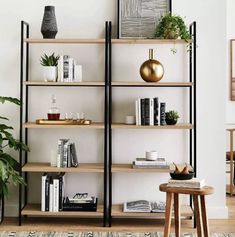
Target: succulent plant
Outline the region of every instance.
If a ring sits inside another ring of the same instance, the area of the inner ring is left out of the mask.
[[[180,117],[177,111],[171,110],[167,112],[166,111],[165,116],[166,120],[177,120],[179,117],[180,119]]]
[[[60,57],[58,56],[60,55],[55,56],[54,53],[53,54],[48,56],[49,55],[43,54],[45,55],[41,56],[40,63],[42,66],[56,66],[58,65],[58,61]]]

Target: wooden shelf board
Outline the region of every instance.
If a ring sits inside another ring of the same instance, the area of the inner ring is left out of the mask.
[[[94,44],[103,44],[105,43],[105,39],[101,38],[93,39],[88,39],[68,38],[52,39],[32,38],[26,38],[25,37],[24,42],[34,44],[32,43],[45,44]],[[168,39],[112,39],[112,43],[115,44],[188,44],[185,40],[178,39],[174,40]],[[188,43],[189,43],[193,41],[189,39]]]
[[[25,81],[24,84],[30,86],[95,86],[104,86],[104,82],[100,81],[94,82],[96,81],[90,81],[74,82],[54,82],[38,81]]]
[[[129,87],[133,86],[138,87],[189,87],[193,86],[193,83],[191,82],[145,82],[143,81],[139,82],[119,81],[115,81],[111,84],[115,87]]]
[[[112,205],[112,216],[115,217],[155,217],[163,219],[165,218],[165,213],[131,213],[123,212],[123,206],[122,204]],[[184,217],[189,217],[193,216],[193,211],[191,207],[190,206],[182,205],[181,208],[181,216]]]
[[[98,204],[97,211],[95,212],[88,212],[70,211],[52,212],[42,212],[41,209],[40,204],[27,204],[23,209],[21,213],[22,215],[37,216],[43,216],[41,217],[50,216],[55,216],[60,217],[71,216],[82,217],[80,216],[89,217],[103,217],[103,206],[99,205]]]
[[[172,125],[156,126],[145,126],[141,125],[143,126],[137,125],[139,126],[135,125],[128,125],[120,123],[115,123],[117,124],[113,124],[112,127],[114,129],[193,129],[193,125],[191,124],[187,124],[187,123]]]
[[[34,122],[26,122],[28,123],[24,123],[23,126],[25,128],[74,128],[91,129],[102,129],[104,128],[104,124],[102,123],[95,123],[95,122],[89,125],[43,125],[37,124]]]
[[[22,167],[22,171],[25,172],[57,172],[76,173],[103,173],[104,171],[103,164],[99,163],[99,164],[90,163],[84,164],[86,163],[80,164],[79,165],[79,166],[75,168],[76,167],[66,168],[59,168],[51,166],[50,165],[49,163],[27,163]]]
[[[165,173],[169,173],[170,171],[170,169],[163,169],[147,168],[132,168],[132,164],[113,164],[112,167],[112,172],[115,173],[126,173],[124,172],[133,173],[141,173],[154,172]]]

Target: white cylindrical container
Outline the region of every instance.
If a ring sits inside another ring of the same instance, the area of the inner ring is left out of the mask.
[[[131,125],[135,124],[135,116],[127,115],[129,116],[126,116],[125,120],[125,124],[127,124]]]
[[[57,66],[44,66],[43,69],[43,76],[45,81],[56,81],[57,79]]]
[[[147,151],[146,154],[146,160],[154,161],[157,160],[158,156],[157,151]]]

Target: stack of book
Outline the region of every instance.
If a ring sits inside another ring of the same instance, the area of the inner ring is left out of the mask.
[[[169,169],[169,163],[164,159],[166,158],[158,158],[154,161],[147,160],[146,158],[136,158],[136,159],[133,163],[132,167],[135,168],[147,168],[164,169]]]
[[[42,177],[41,178],[41,211],[46,211],[55,212],[62,211],[63,207],[64,189],[64,182],[65,184],[64,177],[64,173],[56,174],[52,174],[44,173]]]
[[[204,179],[193,178],[189,180],[178,180],[170,179],[168,182],[167,186],[170,187],[187,188],[195,189],[199,189],[205,186],[206,184]]]
[[[128,202],[124,203],[123,210],[125,212],[143,212],[141,213],[148,212],[146,213],[153,212],[158,212],[160,213],[165,212],[166,203],[161,201],[156,201],[152,202],[145,200],[137,200],[139,201]]]
[[[156,98],[139,98],[135,103],[136,124],[137,125],[165,125],[165,112],[166,104],[164,103],[160,103],[160,109],[159,106],[159,102],[158,97],[154,97]]]
[[[77,65],[75,59],[72,58],[68,55],[60,55],[60,57],[58,63],[58,81],[61,82],[78,82],[82,81],[82,67],[81,65]]]
[[[98,198],[97,198],[94,196],[89,196],[85,198],[70,198],[66,197],[64,200],[63,205],[63,211],[97,211],[97,208]]]
[[[64,168],[73,167],[77,167],[78,165],[78,161],[76,151],[75,143],[73,143],[69,142],[69,139],[60,139],[58,140],[57,157],[57,167],[59,168],[63,167]]]

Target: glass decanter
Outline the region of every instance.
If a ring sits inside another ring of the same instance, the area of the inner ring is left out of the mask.
[[[51,106],[47,114],[48,120],[59,120],[60,118],[60,112],[56,104],[56,99],[55,95],[52,95],[51,98]]]

